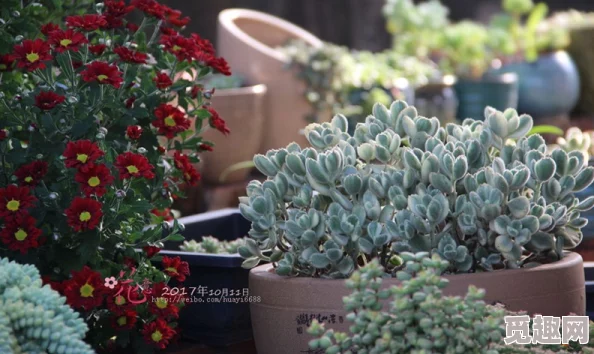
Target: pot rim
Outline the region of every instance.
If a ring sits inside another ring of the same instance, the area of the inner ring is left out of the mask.
[[[264,84],[256,84],[258,85],[241,86],[243,87],[234,88],[220,89],[216,89],[213,98],[227,97],[232,96],[255,95],[262,95],[266,94],[267,90],[267,86]]]
[[[465,277],[470,280],[481,278],[488,274],[491,277],[533,273],[537,272],[540,273],[549,271],[553,269],[568,268],[574,267],[577,264],[583,264],[583,259],[577,252],[565,251],[563,259],[558,261],[529,268],[512,269],[498,270],[490,272],[476,273],[467,273],[448,275],[443,276],[449,279],[460,277]],[[291,282],[291,286],[302,284],[308,284],[332,281],[333,282],[339,281],[343,282],[347,278],[336,279],[332,279],[305,277],[280,276],[272,271],[273,265],[270,263],[258,266],[250,270],[250,277],[256,277],[261,281],[280,282]],[[387,278],[392,279],[396,280],[396,278]]]
[[[462,77],[458,77],[454,85],[459,84],[471,83],[478,84],[492,83],[499,84],[516,84],[519,78],[517,74],[512,72],[507,72],[505,73],[488,73],[482,77],[477,79],[471,78]]]
[[[237,19],[247,19],[261,22],[272,27],[275,27],[292,35],[297,38],[303,39],[311,45],[318,48],[323,46],[323,42],[311,33],[300,27],[276,16],[253,10],[238,8],[234,8],[221,11],[218,17],[219,24],[227,30],[233,35],[263,54],[283,62],[289,62],[289,57],[283,53],[261,42],[255,38],[249,35],[240,28],[235,22]]]

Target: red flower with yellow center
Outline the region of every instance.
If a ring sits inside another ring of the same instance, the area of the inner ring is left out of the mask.
[[[153,314],[159,317],[168,319],[173,318],[177,318],[179,315],[179,309],[178,305],[179,299],[179,295],[170,295],[170,289],[163,283],[156,283],[151,290],[149,305],[148,310]]]
[[[65,210],[68,224],[77,232],[88,230],[91,230],[97,227],[103,215],[101,208],[102,208],[102,204],[94,199],[87,198],[75,197],[69,208]]]
[[[190,121],[185,116],[184,112],[177,108],[168,104],[161,104],[155,109],[154,114],[156,119],[151,122],[152,125],[157,128],[159,133],[164,135],[171,140],[177,133],[190,129]]]
[[[139,178],[143,177],[151,180],[155,176],[153,172],[154,167],[151,165],[146,157],[142,155],[130,152],[126,152],[117,156],[115,166],[119,169],[120,179],[124,179]]]
[[[86,32],[94,31],[100,28],[103,28],[107,26],[107,22],[105,16],[101,15],[93,14],[86,14],[84,15],[70,16],[66,17],[66,25],[70,28],[76,28]]]
[[[214,109],[210,107],[207,107],[207,110],[210,112],[211,116],[209,120],[210,125],[225,135],[229,135],[230,131],[227,126],[226,123]]]
[[[29,249],[36,248],[39,246],[39,237],[43,234],[41,230],[35,227],[36,221],[34,218],[27,214],[21,214],[7,222],[5,226],[0,233],[0,239],[10,250],[19,251],[23,254],[27,253]]]
[[[143,130],[140,126],[136,125],[132,126],[128,126],[126,130],[126,136],[131,140],[137,140],[141,137]]]
[[[84,170],[79,170],[74,178],[81,186],[83,193],[88,197],[92,195],[99,197],[103,196],[106,192],[106,186],[111,184],[114,179],[109,170],[104,164],[95,164]]]
[[[175,331],[169,327],[166,321],[158,317],[156,320],[145,325],[142,331],[144,337],[146,342],[160,349],[164,349],[168,346],[169,342],[175,335]]]
[[[114,315],[111,319],[111,326],[117,330],[131,329],[135,327],[137,320],[137,313],[132,310],[128,310],[123,313]]]
[[[132,50],[122,46],[114,48],[114,52],[118,55],[122,61],[129,63],[141,64],[145,64],[148,57],[147,54]]]
[[[9,218],[13,218],[22,215],[28,215],[27,209],[33,206],[37,199],[36,197],[32,195],[28,187],[18,187],[15,185],[9,185],[4,188],[0,188],[0,217]]]
[[[186,275],[190,274],[189,270],[189,266],[187,262],[181,260],[180,256],[169,258],[171,257],[163,256],[162,263],[165,273],[180,282],[185,281]]]
[[[90,45],[89,47],[89,51],[94,54],[94,55],[99,56],[103,53],[106,48],[106,45],[104,44],[97,44],[95,45]]]
[[[164,45],[164,50],[176,56],[179,61],[188,60],[186,61],[191,62],[195,55],[197,50],[196,43],[191,39],[184,37],[180,35],[175,35],[171,36],[165,35],[161,37],[160,44]]]
[[[67,303],[74,308],[79,309],[90,310],[99,306],[103,303],[104,295],[106,291],[105,286],[104,288],[100,273],[94,271],[87,266],[84,266],[80,272],[73,271],[71,279],[67,280],[65,283],[64,295],[66,296]]]
[[[85,36],[81,33],[77,32],[72,29],[68,29],[65,31],[58,29],[59,30],[52,31],[49,35],[49,43],[53,45],[56,52],[61,53],[68,50],[71,50],[75,52],[78,52],[80,45],[88,43],[88,41]]]
[[[104,155],[103,151],[99,149],[98,145],[88,140],[80,140],[68,143],[63,155],[66,158],[65,163],[66,167],[80,169],[84,171],[94,164],[94,162]]]
[[[169,75],[163,72],[161,72],[156,75],[157,76],[153,79],[158,89],[163,90],[171,86],[173,83]]]
[[[112,290],[110,294],[108,294],[107,299],[107,307],[112,313],[117,314],[121,314],[128,310],[133,309],[138,303],[142,302],[138,289],[135,289],[129,285],[121,285]]]
[[[26,69],[29,71],[33,71],[37,69],[45,69],[46,66],[44,62],[52,59],[50,52],[50,47],[48,43],[40,39],[34,40],[25,40],[19,45],[14,45],[13,57],[17,62],[17,67]]]
[[[42,110],[50,110],[54,108],[58,105],[64,102],[65,96],[60,95],[52,91],[41,91],[35,98],[35,105]]]
[[[23,186],[29,186],[33,187],[38,185],[38,184],[44,177],[48,170],[48,163],[45,161],[37,160],[22,166],[14,172],[18,179],[20,184]]]
[[[12,71],[14,62],[15,60],[12,54],[6,54],[4,55],[0,55],[0,72],[5,72]]]
[[[189,160],[187,156],[177,151],[174,154],[174,161],[175,165],[181,172],[185,181],[191,185],[196,185],[199,180],[200,182],[201,176]]]
[[[111,65],[105,62],[96,61],[86,65],[86,69],[81,72],[82,79],[86,82],[96,82],[100,84],[106,84],[111,85],[116,88],[120,87],[123,81],[122,77],[122,73],[116,65]]]

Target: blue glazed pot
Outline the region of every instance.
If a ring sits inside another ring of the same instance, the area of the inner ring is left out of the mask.
[[[552,117],[569,113],[575,106],[579,98],[580,88],[580,78],[576,65],[566,51],[559,51],[540,56],[538,60],[532,63],[524,62],[504,65],[496,72],[512,72],[517,74],[519,79],[519,94],[518,109],[519,113],[527,113],[535,118]]]
[[[454,88],[458,101],[457,118],[462,121],[467,118],[472,118],[478,120],[484,120],[484,115],[485,107],[489,106],[501,111],[503,111],[508,108],[516,108],[518,99],[518,91],[517,76],[514,74],[506,74],[490,73],[479,80],[474,80],[460,79],[454,84]]]

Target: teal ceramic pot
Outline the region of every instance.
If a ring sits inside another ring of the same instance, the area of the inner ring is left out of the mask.
[[[532,63],[524,62],[504,65],[498,72],[512,72],[517,74],[519,79],[519,92],[518,111],[532,116],[536,119],[546,117],[552,117],[569,113],[576,105],[580,95],[580,79],[577,67],[567,52],[562,51],[540,56],[538,60]]]
[[[473,80],[459,79],[454,85],[454,89],[458,100],[457,117],[460,120],[471,118],[479,120],[484,120],[484,113],[485,107],[489,106],[501,111],[510,108],[517,108],[518,98],[518,82],[517,77],[514,73],[504,74],[495,74],[491,73],[478,80]]]

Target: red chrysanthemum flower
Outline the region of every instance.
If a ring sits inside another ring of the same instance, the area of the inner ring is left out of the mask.
[[[34,218],[27,214],[20,214],[8,221],[0,233],[0,239],[4,245],[6,245],[10,250],[19,251],[23,254],[27,253],[29,249],[36,248],[39,246],[39,237],[43,234],[41,230],[35,227],[36,221]]]
[[[107,299],[107,307],[112,313],[116,314],[120,314],[124,313],[129,310],[134,309],[138,303],[142,302],[138,289],[126,284],[119,286],[111,291],[111,294],[108,294]]]
[[[136,97],[134,96],[132,96],[126,100],[125,103],[126,108],[130,109],[131,108],[132,108],[134,103],[136,99]]]
[[[201,36],[195,33],[193,33],[190,37],[194,42],[197,50],[206,54],[208,54],[212,56],[215,56],[215,51],[214,47],[211,42],[207,39],[202,38]]]
[[[230,131],[227,126],[226,123],[213,108],[207,106],[207,110],[210,112],[211,116],[209,120],[210,125],[225,135],[229,135]]]
[[[161,26],[160,28],[160,32],[164,35],[170,36],[174,36],[180,34],[174,29],[169,27]]]
[[[139,125],[135,125],[133,126],[128,126],[126,130],[126,136],[131,140],[138,140],[141,136],[143,131],[142,127],[138,126]]]
[[[66,25],[71,28],[76,28],[86,32],[94,31],[101,28],[105,28],[107,26],[107,22],[105,16],[101,15],[93,14],[87,14],[83,15],[70,16],[66,17]]]
[[[145,64],[148,57],[147,54],[132,50],[122,46],[114,48],[114,52],[118,55],[122,61],[130,63],[141,64]]]
[[[14,48],[13,56],[16,61],[19,68],[24,68],[30,71],[38,69],[44,69],[46,66],[44,62],[52,59],[50,52],[50,47],[48,43],[40,39],[34,40],[25,40],[19,45],[15,45]]]
[[[217,58],[213,58],[209,60],[208,60],[206,64],[211,67],[216,71],[224,75],[229,76],[231,75],[230,67],[225,59],[221,57]]]
[[[126,24],[126,29],[131,32],[134,33],[138,31],[139,27],[139,26],[131,22],[130,22]]]
[[[176,332],[171,328],[168,325],[166,321],[158,317],[156,320],[147,324],[143,328],[142,333],[144,337],[146,342],[160,349],[163,349],[167,347],[170,341],[175,335]]]
[[[199,150],[201,151],[205,151],[212,152],[214,150],[212,146],[204,143],[202,143],[201,145],[200,143]]]
[[[165,15],[165,7],[154,0],[133,0],[131,4],[144,13],[148,16],[155,17],[159,19],[163,20]]]
[[[83,171],[79,170],[75,177],[75,181],[79,183],[84,194],[88,197],[92,195],[99,197],[103,196],[106,192],[106,186],[111,184],[114,179],[109,170],[104,164],[94,164]]]
[[[34,187],[38,185],[48,171],[48,162],[40,160],[37,160],[22,166],[15,171],[15,175],[18,179],[21,186],[27,186]]]
[[[35,98],[35,105],[42,110],[50,110],[59,104],[65,101],[65,96],[60,95],[52,91],[41,91]]]
[[[131,329],[135,327],[137,320],[137,313],[132,310],[128,310],[121,314],[113,315],[111,319],[111,324],[114,329],[119,330]]]
[[[192,85],[190,96],[192,97],[190,98],[196,99],[198,95],[199,92],[202,92],[203,88],[203,86],[201,85],[194,85],[193,87]]]
[[[64,286],[62,282],[58,281],[53,281],[50,275],[43,275],[42,277],[41,275],[42,284],[45,285],[50,285],[51,288],[61,294],[63,294],[64,288]]]
[[[183,176],[184,180],[191,185],[196,185],[199,180],[200,182],[201,176],[189,160],[187,156],[183,154],[178,151],[174,152],[174,162],[177,169],[181,171]]]
[[[60,30],[61,30],[59,26],[51,22],[43,25],[42,25],[41,29],[42,35],[43,33],[46,37],[50,35],[53,31]]]
[[[162,260],[163,267],[165,273],[180,282],[185,281],[186,275],[190,274],[189,270],[189,266],[187,262],[181,260],[180,256],[169,258],[171,257],[164,256]]]
[[[81,76],[84,81],[89,82],[96,82],[100,84],[107,84],[111,85],[116,88],[120,87],[123,81],[122,76],[122,72],[118,69],[117,65],[111,65],[105,62],[95,61],[90,64],[86,65],[86,69],[81,72]]]
[[[191,62],[195,55],[197,50],[196,43],[192,39],[186,38],[180,35],[169,36],[165,35],[161,37],[160,44],[164,45],[164,50],[176,56],[179,61],[188,60],[186,61]]]
[[[111,29],[120,27],[124,24],[122,18],[127,14],[133,10],[133,6],[127,6],[124,1],[106,1],[105,4],[106,10],[104,13],[106,20],[107,24],[107,28]]]
[[[2,141],[6,138],[8,134],[7,135],[7,130],[5,129],[0,129],[0,141]]]
[[[173,83],[168,74],[167,74],[163,72],[159,72],[153,80],[155,82],[158,89],[163,90],[171,86]]]
[[[61,30],[57,30],[53,31],[49,34],[49,43],[54,46],[55,51],[59,53],[69,50],[76,52],[78,52],[80,45],[88,43],[88,41],[83,34],[72,29],[68,29],[65,31]]]
[[[66,281],[64,285],[64,294],[66,297],[68,304],[74,308],[79,309],[90,310],[99,306],[103,303],[104,295],[106,291],[100,274],[87,266],[84,266],[80,272],[72,271],[72,278]]]
[[[154,215],[159,218],[163,221],[170,221],[174,220],[174,218],[169,208],[162,209],[162,210],[154,208],[150,212]],[[166,185],[165,188],[167,188]]]
[[[190,21],[190,17],[185,16],[187,17],[181,18],[182,14],[181,11],[172,9],[167,7],[165,7],[165,13],[167,22],[172,25],[178,27],[183,27],[187,25]]]
[[[106,49],[106,45],[104,44],[97,44],[95,45],[90,45],[89,47],[89,51],[95,55],[98,56],[102,55],[105,49]]]
[[[77,69],[81,67],[82,67],[83,63],[82,61],[74,60],[73,60],[72,64],[74,69],[76,70]]]
[[[75,168],[85,170],[101,157],[104,155],[104,152],[99,148],[97,144],[88,140],[79,140],[70,143],[69,141],[63,154],[66,159],[65,162],[66,167],[71,168]]]
[[[145,177],[143,178],[151,179],[155,176],[153,172],[154,167],[151,165],[146,157],[142,155],[130,152],[126,152],[117,156],[115,165],[118,169],[120,174],[120,179],[127,179]]]
[[[11,184],[4,188],[0,188],[0,217],[11,218],[11,219],[20,215],[24,215],[28,214],[27,209],[32,207],[37,200],[37,198],[31,194],[31,190],[27,187],[20,187]]]
[[[165,147],[161,146],[160,146],[158,147],[157,148],[158,152],[161,154],[167,153],[166,152],[166,151]]]
[[[101,209],[103,204],[93,199],[87,198],[75,197],[69,208],[65,210],[68,224],[77,232],[95,229],[99,223],[103,214]]]
[[[167,286],[163,283],[156,283],[151,290],[150,299],[148,308],[151,313],[161,318],[170,319],[179,317],[179,308],[176,301],[178,296],[172,296],[168,290]]]
[[[15,60],[12,54],[6,54],[4,55],[0,55],[0,72],[5,72],[12,71]]]
[[[155,109],[154,114],[156,118],[151,124],[158,129],[159,133],[164,135],[171,140],[177,133],[190,129],[190,121],[185,116],[184,112],[178,108],[167,104],[161,104]]]
[[[158,247],[148,245],[150,246],[147,246],[143,247],[143,250],[148,258],[152,258],[153,257],[160,252],[161,249]]]

